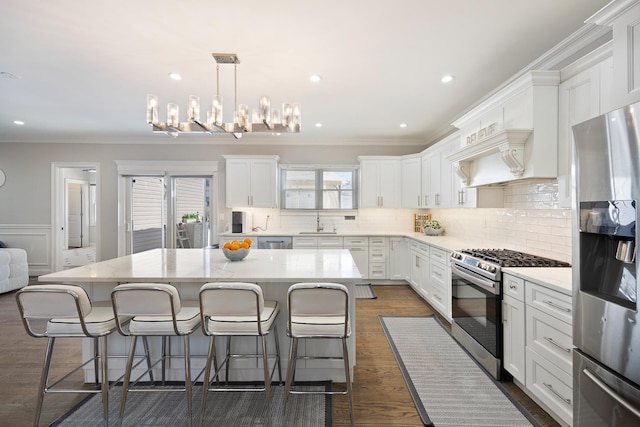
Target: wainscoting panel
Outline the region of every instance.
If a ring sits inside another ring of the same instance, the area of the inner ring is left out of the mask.
[[[52,261],[50,252],[51,248],[51,225],[45,224],[41,225],[37,224],[0,224],[0,241],[4,242],[7,247],[20,248],[26,250],[30,276],[36,276],[49,273],[53,271]]]

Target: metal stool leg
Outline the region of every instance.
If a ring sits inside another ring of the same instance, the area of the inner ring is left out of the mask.
[[[184,350],[185,377],[185,388],[187,405],[187,409],[189,420],[189,426],[192,426],[192,391],[191,376],[190,353],[190,339],[189,335],[183,336]]]
[[[282,371],[281,364],[280,351],[279,338],[278,332],[277,325],[274,325],[274,328],[273,337],[274,335],[276,353],[278,368],[278,373],[279,383],[281,386],[282,382]]]
[[[201,402],[201,425],[203,425],[204,417],[206,406],[206,400],[208,392],[209,384],[211,380],[210,378],[211,366],[212,362],[215,358],[215,337],[211,336],[210,338],[208,354],[206,363],[203,381],[203,386]],[[218,371],[217,370],[217,366],[214,366],[214,370]]]
[[[286,405],[291,389],[294,374],[295,370],[295,366],[297,357],[297,352],[298,338],[291,338],[289,358],[287,370],[287,374],[285,388],[285,392],[284,401]]]
[[[51,364],[55,338],[48,338],[47,346],[46,350],[43,364],[43,368],[41,377],[40,384],[36,406],[34,425],[36,427],[38,426],[42,408],[43,404],[44,396],[46,392],[47,385],[50,368]]]
[[[347,390],[347,395],[349,407],[351,426],[355,425],[354,424],[354,417],[352,399],[352,387],[350,375],[349,360],[347,342],[346,338],[342,338],[343,357],[345,372],[345,378]]]
[[[108,351],[107,346],[108,336],[102,336],[99,341],[101,353],[100,359],[101,365],[101,393],[103,408],[103,413],[105,421],[105,425],[108,426],[109,425],[108,416],[108,392],[109,388],[108,367]]]
[[[269,401],[271,396],[271,391],[270,370],[268,360],[268,351],[267,344],[265,336],[261,336],[262,349],[263,357],[263,366],[265,386],[266,401]]]
[[[135,354],[135,350],[137,342],[137,336],[133,336],[125,373],[123,380],[123,385],[121,402],[120,409],[120,421],[122,422],[124,414],[126,403],[126,399],[130,381],[133,362]]]

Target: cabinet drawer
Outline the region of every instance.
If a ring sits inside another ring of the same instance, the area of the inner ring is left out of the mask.
[[[525,300],[525,283],[524,279],[513,276],[508,274],[503,274],[503,294],[511,296],[519,301],[524,302]]]
[[[368,247],[369,245],[369,239],[366,237],[344,237],[344,247],[346,248],[359,247]]]
[[[526,303],[546,313],[571,325],[572,323],[572,297],[534,283],[527,282],[525,291],[526,295]]]
[[[555,364],[568,374],[572,375],[572,328],[569,324],[562,322],[548,314],[532,307],[527,307],[526,314],[526,333],[527,347],[529,347]]]
[[[569,425],[573,425],[572,421],[573,417],[573,395],[572,376],[571,376],[529,348],[527,347],[526,386],[532,393],[552,410],[555,414]]]
[[[370,246],[369,250],[370,262],[385,262],[388,254],[386,248],[383,248],[375,246]]]
[[[342,249],[343,247],[343,238],[341,237],[322,237],[318,238],[318,248],[334,248]]]
[[[432,260],[437,260],[443,263],[448,263],[449,257],[450,257],[450,253],[445,250],[431,246],[430,249],[430,256]]]
[[[431,248],[427,245],[412,241],[410,244],[410,250],[419,253],[428,257],[429,255],[429,248]]]
[[[317,248],[318,244],[318,241],[316,237],[293,237],[293,248]]]
[[[386,279],[386,263],[382,262],[383,263],[377,262],[370,262],[369,265],[369,279]]]
[[[449,286],[449,278],[448,265],[440,263],[431,261],[430,266],[430,277],[433,284],[443,288]]]
[[[385,247],[385,249],[388,245],[388,238],[386,237],[369,237],[369,244],[371,247],[376,246]]]
[[[445,314],[448,318],[450,315],[448,312],[446,295],[443,291],[439,286],[433,286],[429,298],[431,304],[443,314]]]

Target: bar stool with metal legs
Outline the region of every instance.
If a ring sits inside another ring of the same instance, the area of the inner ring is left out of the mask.
[[[278,368],[279,381],[282,381],[278,336],[277,327],[275,321],[279,312],[279,307],[277,301],[264,300],[262,289],[258,284],[238,282],[221,282],[219,283],[208,283],[202,286],[199,295],[202,326],[205,335],[210,336],[210,342],[208,356],[204,372],[202,400],[202,416],[204,417],[207,391],[265,391],[267,402],[270,398],[271,390],[270,384],[276,368]],[[220,370],[225,367],[225,381],[229,381],[229,364],[231,359],[240,357],[262,359],[264,378],[264,387],[247,388],[229,387],[211,387],[211,365],[214,364],[214,378],[218,379]],[[231,338],[235,336],[252,336],[259,337],[261,342],[261,351],[256,354],[231,354]],[[227,336],[225,359],[218,367],[215,347],[216,337]],[[273,333],[275,342],[275,354],[269,354],[266,337]],[[275,358],[272,370],[269,365],[269,358]]]
[[[334,283],[299,283],[291,286],[288,291],[288,309],[287,334],[291,339],[285,390],[285,405],[290,394],[338,394],[347,395],[351,425],[354,425],[354,418],[352,400],[352,388],[347,343],[347,339],[351,334],[349,315],[349,294],[345,285]],[[346,391],[299,391],[294,388],[296,363],[297,359],[334,359],[343,360],[345,373]],[[310,356],[297,356],[299,339],[340,339],[342,344],[342,357],[314,355]]]
[[[36,407],[34,425],[38,426],[45,394],[55,392],[84,393],[102,393],[103,415],[106,425],[108,425],[108,395],[109,383],[108,379],[107,336],[117,329],[113,311],[110,306],[93,306],[86,292],[82,287],[74,285],[53,285],[43,284],[24,287],[16,293],[16,298],[22,320],[28,334],[34,337],[43,337],[48,338]],[[88,338],[94,339],[94,356],[50,385],[49,378],[56,338]],[[94,362],[96,389],[65,389],[56,387],[71,375],[91,362]],[[122,323],[127,319],[123,318]]]
[[[149,387],[135,387],[138,381],[155,367],[158,363],[162,363],[163,384],[166,358],[184,357],[185,381],[184,389],[167,389],[167,391],[180,391],[186,393],[187,412],[190,426],[192,421],[192,411],[191,398],[192,394],[190,352],[190,336],[200,324],[199,308],[182,306],[180,297],[176,288],[172,285],[160,283],[129,283],[116,286],[112,291],[111,296],[114,313],[119,316],[132,316],[127,326],[117,321],[118,331],[122,334],[133,338],[130,349],[124,377],[120,413],[120,419],[123,419],[125,409],[127,393],[131,391],[150,391]],[[137,378],[130,387],[131,377],[138,335],[144,338],[151,336],[159,336],[163,338],[162,353],[159,359],[150,365],[149,369]],[[184,356],[166,355],[166,338],[179,335],[183,338]],[[152,390],[159,390],[152,384]]]

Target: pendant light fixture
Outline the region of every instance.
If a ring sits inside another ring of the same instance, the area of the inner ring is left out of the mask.
[[[166,133],[175,137],[182,133],[229,133],[238,139],[245,133],[299,133],[301,124],[301,111],[300,104],[294,103],[286,103],[282,105],[282,109],[272,109],[269,96],[259,97],[258,106],[249,116],[249,107],[245,104],[237,104],[237,66],[240,62],[236,54],[229,54],[213,53],[212,55],[216,62],[216,93],[213,97],[211,109],[206,111],[206,121],[201,121],[200,98],[194,95],[189,97],[187,108],[187,119],[184,123],[180,121],[178,104],[172,103],[167,104],[166,122],[160,122],[158,118],[158,97],[154,95],[147,95],[147,122],[152,125],[154,132]],[[234,106],[233,121],[225,123],[223,119],[223,99],[219,91],[219,70],[221,64],[232,64],[234,68]]]

